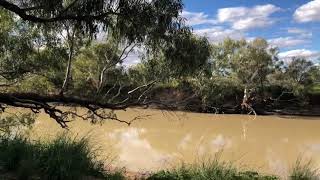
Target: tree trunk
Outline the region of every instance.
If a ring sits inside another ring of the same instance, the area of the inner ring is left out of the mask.
[[[64,92],[67,91],[70,78],[72,65],[72,61],[74,52],[74,43],[75,29],[73,29],[73,31],[71,35],[71,37],[69,31],[67,31],[68,35],[66,36],[68,36],[69,44],[69,50],[68,63],[65,75],[63,84],[61,88],[60,95],[63,95]]]
[[[72,62],[73,52],[73,48],[74,47],[70,48],[70,51],[68,59],[68,63],[65,75],[64,81],[62,86],[60,94],[61,93],[62,95],[64,91],[65,92],[67,90],[70,77],[71,71]]]
[[[246,112],[250,112],[247,114],[251,114],[252,113],[256,115],[256,113],[252,106],[250,101],[251,97],[250,93],[247,87],[245,87],[244,90],[244,94],[241,106],[242,110]]]
[[[243,110],[245,108],[247,108],[249,97],[250,96],[248,90],[246,86],[244,89],[244,93],[241,106],[242,106]]]
[[[106,71],[107,71],[108,68],[106,64],[100,74],[99,79],[99,83],[97,89],[97,93],[100,93],[104,86],[105,80],[104,76]]]

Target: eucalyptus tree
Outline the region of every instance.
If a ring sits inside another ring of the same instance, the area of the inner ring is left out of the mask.
[[[192,32],[187,29],[183,29],[178,31],[171,36],[169,44],[165,44],[161,49],[164,55],[164,58],[167,62],[173,73],[172,76],[179,78],[183,77],[194,76],[201,71],[205,69],[208,64],[210,55],[210,46],[209,42],[206,38],[197,36],[192,34]]]
[[[71,62],[72,48],[72,41],[61,41],[57,34],[72,29],[69,33],[71,39],[82,40],[82,38],[92,39],[102,32],[109,34],[113,34],[118,40],[128,45],[137,44],[143,44],[146,49],[151,52],[156,50],[159,45],[169,45],[173,34],[183,27],[182,18],[178,15],[182,12],[183,4],[181,0],[68,0],[23,0],[19,1],[11,0],[0,0],[0,5],[1,13],[7,14],[5,18],[9,20],[3,24],[1,20],[1,30],[13,21],[18,21],[21,26],[29,25],[28,34],[32,28],[38,30],[37,37],[29,40],[21,39],[4,44],[6,51],[0,50],[1,66],[7,63],[12,63],[18,60],[21,64],[19,69],[15,64],[13,71],[10,76],[1,76],[8,80],[13,80],[18,76],[25,77],[26,73],[24,67],[37,73],[38,69],[34,68],[34,64],[39,64],[40,59],[35,47],[34,39],[40,39],[42,43],[40,52],[48,52],[57,53],[51,49],[61,49],[67,54],[69,62]],[[107,118],[131,124],[131,122],[122,121],[112,115],[103,113],[99,113],[101,109],[108,108],[113,110],[126,108],[132,106],[141,105],[150,103],[145,99],[141,101],[142,98],[133,99],[133,94],[140,92],[141,96],[145,95],[144,91],[149,88],[152,82],[127,92],[127,97],[121,101],[117,102],[109,103],[99,98],[90,98],[60,93],[50,92],[50,94],[42,94],[30,92],[9,92],[2,91],[0,94],[0,102],[2,107],[8,106],[22,107],[31,109],[35,112],[39,112],[42,109],[59,123],[62,127],[66,127],[66,118],[70,115],[78,115],[73,112],[64,112],[54,107],[51,103],[56,103],[64,105],[74,105],[81,106],[88,109],[90,113],[86,116],[81,116],[81,118],[86,119],[94,117],[99,118]],[[21,36],[20,31],[14,30],[7,34],[8,39],[14,39],[15,36]],[[64,79],[65,82],[70,76],[71,68],[68,67]],[[60,45],[63,43],[69,43],[69,50]],[[50,69],[50,63],[44,64]],[[72,63],[67,63],[67,67],[72,66]],[[100,82],[105,81],[100,78]],[[10,44],[13,48],[9,48]]]
[[[188,29],[184,28],[177,31],[168,37],[169,42],[161,45],[153,52],[145,55],[142,59],[141,63],[134,67],[130,68],[129,73],[133,79],[133,81],[137,81],[137,78],[141,78],[145,81],[148,81],[152,79],[159,81],[163,83],[167,83],[172,80],[185,80],[188,78],[193,78],[197,76],[203,72],[208,66],[210,54],[210,44],[206,38],[196,36]]]
[[[306,94],[310,87],[311,86],[315,83],[316,79],[314,77],[314,73],[318,72],[317,71],[317,67],[315,66],[314,65],[312,61],[309,61],[303,58],[293,58],[291,61],[284,69],[282,81],[283,86],[298,97],[305,97]]]
[[[223,42],[217,45],[213,45],[212,56],[213,71],[212,73],[214,78],[224,78],[238,83],[239,87],[242,87],[243,91],[242,108],[253,110],[249,102],[256,98],[252,96],[260,89],[260,92],[264,92],[264,87],[267,80],[267,76],[272,73],[278,60],[277,55],[277,49],[273,48],[270,48],[266,40],[258,38],[250,42],[243,40],[235,40],[227,39]]]

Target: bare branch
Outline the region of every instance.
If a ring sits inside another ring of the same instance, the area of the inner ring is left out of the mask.
[[[104,87],[105,81],[105,77],[104,79],[106,71],[117,64],[122,62],[122,61],[128,57],[128,55],[133,49],[136,45],[135,43],[131,48],[129,47],[133,44],[128,44],[122,51],[119,57],[119,59],[112,63],[109,63],[111,64],[106,63],[101,72],[99,78],[99,83],[97,91],[97,93],[100,93],[101,91]],[[107,63],[108,58],[105,54],[105,59]],[[125,57],[121,57],[125,54],[126,53]],[[127,49],[129,48],[130,48],[128,52]]]
[[[116,87],[117,83],[113,83],[115,84],[108,90],[104,96],[104,98],[106,98],[112,90]]]
[[[121,91],[124,86],[119,83],[119,88],[117,94],[112,97],[109,101],[110,102],[112,102],[115,98],[119,97],[119,96],[121,93]]]
[[[121,104],[125,103],[130,100],[131,97],[132,99],[132,94],[133,94],[139,90],[143,88],[147,88],[145,87],[149,88],[149,86],[151,86],[155,83],[157,82],[155,81],[153,81],[149,83],[135,88],[135,89],[132,90],[127,93],[127,98],[126,98],[123,100],[115,104]],[[136,103],[145,104],[145,102],[142,103],[140,100],[142,99],[139,97],[137,101],[136,102]],[[140,94],[141,98],[142,96]]]
[[[121,62],[128,57],[129,53],[131,53],[133,49],[138,45],[136,44],[134,44],[127,52],[127,49],[132,45],[130,44],[124,49],[123,50],[120,56],[119,57],[119,62]],[[122,59],[122,57],[124,54],[125,52],[126,54]]]

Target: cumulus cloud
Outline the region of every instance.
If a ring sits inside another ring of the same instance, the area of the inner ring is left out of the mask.
[[[276,21],[270,17],[272,14],[276,12],[281,10],[282,9],[278,7],[271,4],[267,4],[265,5],[258,5],[251,8],[245,7],[239,7],[223,8],[218,10],[217,18],[219,23],[229,23],[231,24],[233,29],[241,30],[245,30],[254,28],[258,28],[265,27],[271,25]]]
[[[298,22],[305,22],[320,21],[320,0],[313,0],[303,5],[296,9],[296,10],[293,16],[294,16],[294,19]]]
[[[284,51],[286,52],[279,53],[279,57],[284,60],[289,60],[293,58],[294,57],[298,57],[305,58],[309,60],[313,60],[319,58],[320,56],[320,52],[308,50],[306,49],[295,49],[297,50]]]
[[[310,43],[310,40],[301,38],[291,37],[281,37],[277,38],[269,39],[268,42],[271,46],[273,46],[281,48],[286,48],[293,47],[304,44]]]
[[[312,37],[313,33],[312,35],[312,32],[309,31],[304,29],[296,28],[289,28],[287,29],[289,34],[299,35],[297,36],[302,37],[308,38]]]
[[[230,29],[224,29],[223,27],[217,26],[219,27],[214,27],[202,29],[195,30],[194,33],[200,36],[203,36],[208,38],[210,42],[214,43],[223,41],[226,38],[239,39],[244,38],[245,34],[241,31]]]
[[[202,12],[195,12],[183,11],[180,15],[186,19],[186,24],[191,26],[205,24],[216,24],[216,20],[212,19],[210,19],[208,15]]]

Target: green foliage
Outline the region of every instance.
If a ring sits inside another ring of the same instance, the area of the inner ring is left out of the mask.
[[[216,77],[214,78],[201,78],[193,80],[192,83],[195,91],[201,98],[204,105],[210,107],[210,106],[219,107],[222,105],[227,103],[227,100],[236,100],[238,95],[241,95],[243,87],[243,84],[239,83],[236,78],[228,77]],[[230,103],[234,104],[237,102],[232,102]]]
[[[175,76],[172,76],[172,72],[173,70],[165,60],[163,57],[157,57],[159,58],[154,58],[146,60],[142,60],[142,62],[136,66],[132,67],[128,70],[128,76],[130,80],[133,84],[137,84],[139,85],[146,84],[149,82],[156,80],[161,83],[168,83]]]
[[[179,14],[182,10],[183,4],[181,0],[169,0],[139,1],[133,0],[119,1],[111,0],[107,1],[103,0],[66,1],[54,0],[49,2],[41,0],[37,1],[32,1],[14,2],[7,1],[18,8],[22,7],[27,10],[21,14],[4,5],[0,10],[1,16],[1,28],[0,37],[4,37],[0,43],[0,75],[7,81],[23,80],[35,74],[45,77],[58,91],[65,79],[71,79],[76,90],[86,88],[87,80],[98,81],[109,81],[102,83],[98,82],[99,86],[106,86],[107,83],[113,84],[124,78],[123,70],[115,68],[117,63],[121,64],[123,59],[120,59],[120,46],[124,46],[132,44],[143,44],[146,49],[151,50],[157,49],[158,45],[168,41],[170,36],[183,26],[184,27]],[[87,47],[91,42],[92,35],[96,35],[100,30],[108,36],[108,42],[111,38],[114,42],[110,43],[95,44],[91,46]],[[66,75],[67,61],[71,62],[77,54],[80,49],[82,54],[78,58],[78,69],[74,70],[75,75]],[[104,76],[109,78],[99,79],[100,73],[106,65],[111,65],[113,70],[109,70]],[[47,19],[51,19],[48,23],[43,24]],[[90,66],[88,72],[85,66]],[[28,17],[22,16],[25,12]],[[47,88],[44,84],[43,88]]]
[[[5,6],[0,9],[0,85],[4,92],[33,92],[41,94],[61,94],[78,96],[82,98],[92,98],[106,102],[119,92],[113,89],[120,89],[118,97],[124,97],[132,86],[143,85],[155,80],[160,85],[172,86],[176,87],[185,82],[192,84],[190,91],[195,92],[206,106],[219,106],[226,102],[239,103],[245,92],[249,92],[250,99],[261,104],[275,98],[284,91],[292,93],[295,99],[306,102],[308,94],[318,92],[315,84],[320,81],[320,69],[307,59],[295,58],[290,63],[286,64],[278,58],[278,48],[270,48],[266,40],[258,38],[251,41],[226,39],[222,42],[217,44],[210,44],[206,38],[194,35],[190,28],[185,26],[183,20],[180,16],[184,3],[180,0],[155,0],[151,1],[143,0],[83,0],[79,1],[63,0],[53,0],[49,2],[45,0],[29,0],[27,1],[4,1],[26,9],[21,13],[26,13],[27,17]],[[131,46],[142,48],[144,53],[141,63],[128,69],[122,66],[126,52],[126,48]],[[105,38],[98,41],[92,40],[101,31]]]
[[[33,21],[40,26],[38,27],[56,29],[62,26],[63,23],[69,23],[76,24],[79,31],[84,34],[96,35],[101,30],[109,30],[119,36],[123,37],[131,42],[142,42],[147,40],[152,44],[159,40],[164,38],[166,33],[177,29],[181,25],[179,14],[182,10],[183,4],[181,0],[156,0],[152,1],[122,0],[83,0],[79,1],[63,0],[53,0],[49,2],[45,0],[32,0],[28,1],[25,1],[15,4],[24,8],[40,7],[27,12],[28,15],[33,16],[29,20]],[[55,20],[44,24],[39,23],[40,21],[36,18],[45,19],[49,19],[53,17],[59,17]],[[74,18],[64,19],[60,17],[75,17]]]
[[[320,174],[318,169],[314,168],[312,164],[312,161],[304,162],[303,161],[301,157],[299,157],[296,162],[292,169],[291,170],[289,178],[291,180],[317,180],[320,178]]]
[[[277,71],[270,75],[269,79],[271,84],[279,86],[288,91],[292,92],[295,96],[299,97],[304,98],[313,86],[314,82],[315,84],[317,80],[316,78],[317,76],[316,74],[318,70],[317,67],[314,66],[312,62],[305,59],[299,58],[293,58],[291,62],[280,71]]]
[[[320,94],[320,83],[316,83],[312,85],[310,89],[309,93],[314,94]]]
[[[172,35],[170,42],[163,47],[163,52],[165,60],[168,64],[168,66],[172,71],[173,75],[177,77],[190,76],[194,75],[201,70],[207,65],[210,54],[210,46],[208,40],[205,38],[201,38],[194,35],[188,30],[183,30]]]
[[[97,160],[96,159],[96,153],[89,147],[87,139],[85,138],[78,140],[72,139],[65,134],[59,136],[51,142],[44,143],[37,141],[32,141],[22,136],[6,137],[8,136],[1,136],[0,143],[0,164],[5,170],[16,173],[19,178],[26,179],[34,177],[39,177],[42,179],[80,179],[88,176],[111,179],[124,179],[120,172],[113,173],[105,172],[103,168],[103,163]]]
[[[217,160],[214,160],[209,162],[192,165],[182,165],[181,167],[171,170],[163,170],[152,175],[147,180],[204,180],[202,179],[211,180],[278,180],[279,178],[275,176],[267,176],[261,175],[256,172],[252,171],[248,171],[240,172],[230,164],[222,163]]]
[[[33,28],[28,24],[23,24],[19,21],[14,21],[14,17],[10,14],[4,10],[0,9],[1,16],[0,17],[1,24],[1,29],[3,28],[0,33],[0,37],[2,37],[0,43],[0,72],[1,76],[7,80],[11,80],[22,77],[25,74],[32,71],[32,60],[35,54],[33,47],[33,41],[37,35],[37,29]]]
[[[213,51],[212,55],[213,63],[213,75],[218,77],[231,76],[237,78],[239,82],[251,88],[255,88],[259,86],[263,86],[266,80],[267,75],[272,71],[273,60],[272,55],[268,50],[268,46],[267,42],[263,39],[256,39],[252,42],[248,42],[244,40],[236,41],[230,39],[226,39],[223,43],[213,46]]]
[[[1,113],[0,120],[0,132],[4,133],[5,134],[9,134],[14,133],[13,130],[13,129],[18,128],[31,128],[35,121],[35,115],[32,113],[25,113],[9,115],[4,115],[4,113]]]
[[[0,147],[1,151],[0,156],[1,166],[10,171],[12,170],[16,170],[19,168],[19,164],[22,160],[22,158],[23,158],[27,159],[32,157],[32,153],[35,152],[34,146],[29,145],[24,137],[15,136],[11,138],[5,136],[1,136]]]
[[[107,43],[94,44],[80,51],[79,55],[75,59],[73,70],[73,78],[75,91],[81,92],[84,88],[92,91],[90,92],[95,94],[98,88],[99,90],[99,84],[101,81],[102,88],[107,85],[111,85],[119,83],[124,83],[126,79],[125,73],[120,65],[120,67],[117,65],[121,64],[120,53],[121,53],[116,43],[111,42],[105,42]]]

